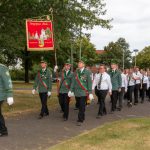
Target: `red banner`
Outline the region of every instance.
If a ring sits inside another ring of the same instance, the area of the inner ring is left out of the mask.
[[[27,49],[30,51],[37,51],[50,50],[54,50],[53,32],[52,22],[50,21],[40,21],[26,20],[26,29],[27,45]]]

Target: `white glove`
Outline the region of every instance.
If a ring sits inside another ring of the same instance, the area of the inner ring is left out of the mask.
[[[50,91],[47,93],[48,97],[52,96],[51,95],[51,92]]]
[[[75,94],[73,92],[69,91],[68,93],[68,97],[71,97]]]
[[[36,90],[34,88],[32,91],[33,96],[34,95]]]
[[[72,97],[74,97],[75,96],[73,91],[72,93]]]
[[[55,72],[59,69],[58,68],[57,64],[54,68],[54,72]]]
[[[93,94],[89,94],[89,97],[90,101],[94,100],[94,98]]]
[[[8,97],[7,100],[8,105],[12,105],[14,102],[13,97]]]

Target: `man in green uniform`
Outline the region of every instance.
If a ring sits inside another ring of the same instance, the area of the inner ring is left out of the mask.
[[[14,103],[12,91],[12,84],[11,79],[8,68],[5,66],[1,64],[0,65],[0,134],[1,138],[3,136],[7,136],[8,134],[7,127],[5,126],[5,122],[2,112],[2,105],[5,100],[7,100],[7,102],[10,106],[11,105]]]
[[[72,94],[73,91],[75,96],[78,100],[79,104],[79,110],[77,124],[79,127],[82,124],[85,119],[85,111],[86,101],[89,96],[90,101],[91,100],[95,99],[94,98],[92,92],[92,82],[91,75],[90,71],[85,68],[85,63],[83,61],[79,61],[78,64],[78,68],[74,74],[73,81],[72,81],[70,90],[68,94],[69,98]]]
[[[118,98],[119,93],[121,90],[122,82],[121,73],[118,69],[118,67],[117,62],[113,61],[111,64],[111,68],[108,72],[108,73],[110,76],[112,85],[112,89],[111,102],[112,103],[111,112],[112,113],[116,110],[116,106]]]
[[[39,93],[39,94],[41,101],[42,106],[41,111],[41,112],[38,118],[41,119],[45,116],[48,116],[49,115],[49,111],[47,105],[47,97],[50,97],[51,95],[52,84],[50,71],[47,68],[47,62],[45,61],[41,61],[41,70],[39,71],[38,72],[35,78],[35,81],[33,87],[32,94],[35,94],[36,89]]]
[[[71,71],[71,64],[69,63],[65,63],[64,68],[62,71],[61,79],[60,83],[59,92],[59,101],[61,108],[63,112],[63,117],[65,122],[66,121],[68,120],[69,110],[69,104],[70,98],[68,96],[68,92],[69,92],[72,80],[73,74]]]

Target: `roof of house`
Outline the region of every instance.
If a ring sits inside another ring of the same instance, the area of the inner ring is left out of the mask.
[[[96,54],[102,54],[106,51],[103,50],[96,50]]]

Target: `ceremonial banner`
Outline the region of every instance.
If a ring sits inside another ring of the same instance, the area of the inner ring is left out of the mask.
[[[37,51],[50,50],[54,50],[53,32],[52,22],[50,21],[38,21],[30,20],[26,20],[26,29],[27,45],[27,50],[30,51]]]

